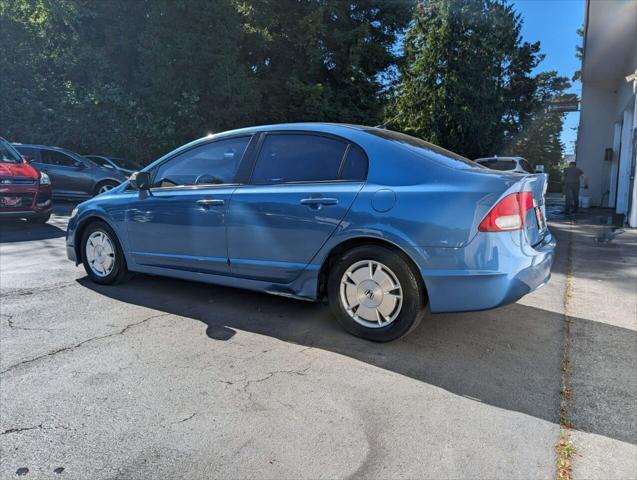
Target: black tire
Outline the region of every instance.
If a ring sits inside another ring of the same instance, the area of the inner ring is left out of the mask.
[[[41,224],[47,223],[51,216],[51,215],[50,211],[49,213],[41,215],[37,215],[32,217],[27,218],[28,223]]]
[[[99,194],[102,187],[109,186],[112,188],[114,188],[120,185],[118,182],[107,180],[108,181],[103,181],[99,183],[95,186],[94,195],[95,196]]]
[[[327,287],[329,304],[334,315],[341,326],[350,333],[368,340],[378,342],[386,342],[394,340],[408,334],[418,326],[424,315],[427,302],[426,292],[417,272],[403,254],[382,246],[366,245],[347,251],[335,263],[329,274]],[[378,262],[389,268],[399,282],[402,292],[402,305],[396,318],[386,326],[372,328],[360,324],[348,313],[341,299],[341,281],[346,271],[356,263],[368,260]]]
[[[81,256],[83,265],[88,276],[93,282],[104,285],[113,285],[127,280],[130,276],[126,264],[125,258],[119,241],[113,229],[107,224],[101,221],[96,221],[88,226],[83,233],[81,243]],[[102,276],[96,274],[90,266],[87,257],[87,243],[90,236],[96,232],[100,232],[106,235],[112,243],[114,251],[114,264],[109,274]]]

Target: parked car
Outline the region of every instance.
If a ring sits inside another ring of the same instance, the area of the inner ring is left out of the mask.
[[[265,126],[229,131],[194,141],[162,157],[131,177],[131,181],[76,207],[67,226],[67,255],[76,264],[83,263],[90,280],[100,284],[121,283],[132,271],[257,290],[277,295],[315,301],[327,297],[337,321],[349,332],[373,341],[391,341],[416,328],[428,304],[433,313],[489,309],[515,301],[548,281],[556,245],[543,219],[545,177],[492,171],[451,152],[410,136],[378,128],[332,124],[309,123]]]
[[[530,173],[535,173],[533,168],[529,162],[522,157],[501,157],[495,156],[493,157],[489,157],[476,159],[475,162],[493,170],[508,171],[516,173],[521,173],[525,174]]]
[[[12,217],[17,218],[24,218],[33,223],[46,223],[50,218],[52,207],[52,196],[50,180],[46,174],[39,171],[24,160],[22,156],[4,139],[0,136],[0,218]]]
[[[14,143],[14,147],[33,165],[50,177],[54,197],[79,198],[88,198],[107,191],[119,185],[127,180],[126,176],[116,170],[102,167],[74,152],[63,148],[37,145]]]
[[[116,170],[128,177],[129,176],[136,171],[142,168],[141,164],[132,160],[109,156],[99,155],[84,155],[84,157],[103,167]]]

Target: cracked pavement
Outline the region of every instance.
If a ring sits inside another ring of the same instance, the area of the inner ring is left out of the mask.
[[[331,318],[326,306],[239,290],[142,275],[123,285],[111,287],[93,285],[64,255],[64,228],[72,205],[61,204],[49,225],[1,224],[0,231],[0,478],[12,478],[19,468],[29,468],[28,478],[53,478],[55,468],[64,468],[60,478],[125,479],[182,478],[553,478],[555,469],[554,445],[559,434],[559,402],[565,259],[559,255],[551,284],[517,303],[494,311],[452,315],[428,315],[419,328],[405,340],[379,346],[345,334]]]

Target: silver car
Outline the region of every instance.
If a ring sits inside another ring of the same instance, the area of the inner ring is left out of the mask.
[[[491,157],[479,158],[474,161],[490,169],[495,170],[526,174],[531,173],[535,173],[533,168],[525,158],[521,157],[502,157],[495,156]]]
[[[54,197],[77,198],[89,198],[112,189],[128,179],[118,170],[105,168],[74,152],[60,147],[15,143],[14,146],[25,159],[41,171],[47,173],[50,178]]]

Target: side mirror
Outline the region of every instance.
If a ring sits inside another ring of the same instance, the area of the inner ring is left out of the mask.
[[[81,170],[88,168],[84,162],[77,161],[74,165],[76,169]]]
[[[149,172],[140,171],[132,174],[129,179],[131,185],[135,188],[141,191],[149,190],[151,185],[151,180]]]
[[[33,157],[28,155],[23,155],[25,154],[21,155],[23,159],[24,163],[31,163],[33,161]]]

